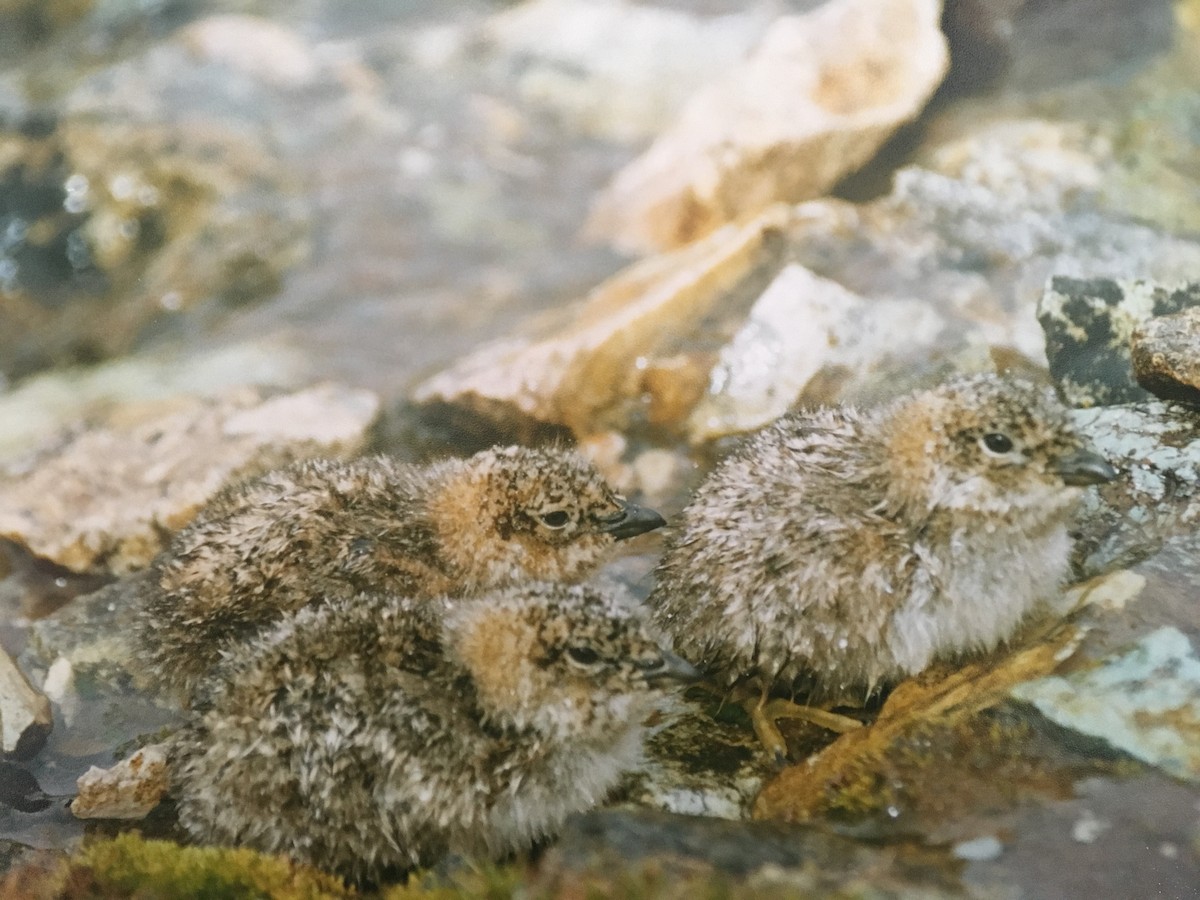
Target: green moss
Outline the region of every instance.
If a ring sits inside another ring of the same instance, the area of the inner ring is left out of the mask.
[[[75,857],[65,896],[66,900],[82,897],[195,898],[199,900],[238,900],[267,897],[282,900],[321,900],[354,896],[341,880],[282,858],[239,849],[184,847],[168,841],[146,840],[134,833],[126,833],[109,840],[97,841],[88,845]]]

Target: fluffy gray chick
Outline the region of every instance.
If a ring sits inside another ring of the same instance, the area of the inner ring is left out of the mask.
[[[620,774],[639,762],[644,718],[657,707],[670,683],[698,675],[687,663],[660,648],[655,636],[627,603],[586,586],[535,584],[499,591],[468,601],[399,600],[375,595],[306,608],[284,620],[273,632],[238,647],[204,687],[208,692],[188,727],[175,738],[172,761],[181,825],[199,841],[278,851],[360,882],[373,882],[434,861],[447,852],[494,859],[554,833],[566,816],[601,803]]]
[[[811,702],[860,704],[878,687],[920,671],[935,659],[986,650],[1009,638],[1038,603],[1055,595],[1068,573],[1068,524],[1085,485],[1106,481],[1117,474],[1107,462],[1084,447],[1052,392],[1021,380],[981,374],[915,393],[875,410],[831,409],[787,415],[751,437],[712,473],[685,511],[659,570],[650,603],[680,652],[708,671],[716,683],[760,692],[759,709],[770,690],[807,692]],[[755,720],[764,743],[779,753],[771,724]]]

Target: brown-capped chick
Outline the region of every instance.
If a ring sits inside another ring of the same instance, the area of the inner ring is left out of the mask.
[[[1024,381],[983,374],[912,394],[876,410],[831,409],[787,415],[751,437],[712,473],[685,511],[660,568],[650,603],[679,651],[707,670],[720,685],[742,685],[757,698],[747,704],[760,736],[772,753],[783,754],[782,741],[770,720],[797,708],[765,702],[768,691],[808,693],[809,703],[861,703],[876,689],[921,670],[934,660],[989,649],[1010,637],[1038,603],[1055,595],[1068,574],[1068,524],[1084,485],[1107,481],[1117,474],[1107,462],[1085,448],[1052,392]],[[849,720],[810,709],[804,715],[831,727],[850,727]]]
[[[554,833],[568,815],[601,803],[622,772],[639,764],[644,723],[672,683],[697,677],[696,670],[663,649],[631,603],[590,587],[542,583],[510,588],[467,601],[399,600],[378,595],[339,600],[290,615],[270,633],[231,649],[228,659],[201,687],[203,708],[174,740],[172,760],[181,824],[198,842],[248,846],[289,855],[358,882],[375,882],[436,861],[445,853],[494,859]]]
[[[155,563],[147,580],[139,630],[144,657],[162,685],[187,697],[197,679],[216,663],[223,649],[317,598],[345,597],[363,591],[418,597],[465,595],[530,579],[576,581],[594,571],[617,541],[665,524],[657,513],[628,503],[614,492],[590,463],[568,449],[493,448],[466,459],[449,459],[418,467],[380,456],[349,461],[315,460],[300,463],[227,490],[213,500]]]

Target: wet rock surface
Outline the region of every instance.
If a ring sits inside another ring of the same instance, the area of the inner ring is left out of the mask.
[[[385,420],[371,445],[409,458],[472,449],[500,439],[576,439],[618,485],[672,515],[734,437],[794,405],[875,402],[958,371],[997,368],[1057,376],[1060,339],[1093,326],[1037,322],[1046,286],[1111,285],[1124,296],[1148,291],[1144,315],[1100,314],[1093,344],[1124,355],[1059,376],[1083,401],[1075,421],[1122,476],[1086,494],[1074,563],[1081,585],[1007,647],[906,681],[864,710],[870,727],[842,738],[796,721],[783,724],[793,762],[781,771],[766,761],[740,708],[694,689],[653,729],[644,770],[536,855],[486,871],[419,876],[382,894],[402,898],[443,882],[460,895],[761,896],[1188,897],[1200,881],[1200,790],[1195,779],[1198,540],[1196,415],[1190,405],[1151,398],[1135,380],[1140,345],[1185,385],[1190,354],[1164,342],[1191,317],[1162,305],[1200,272],[1196,195],[1200,7],[1193,1],[947,2],[942,18],[952,66],[934,101],[880,149],[840,154],[863,170],[807,200],[722,226],[723,217],[762,204],[755,190],[713,180],[711,210],[624,233],[639,248],[695,232],[700,241],[632,263],[577,239],[603,190],[655,134],[749,65],[780,19],[828,15],[850,4],[538,0],[501,7],[465,3],[207,7],[193,4],[0,4],[0,326],[0,453],[11,470],[0,515],[19,518],[30,549],[5,546],[0,574],[0,645],[49,704],[54,726],[36,755],[0,764],[0,895],[35,896],[226,893],[344,897],[345,887],[274,858],[176,844],[170,802],[136,826],[150,841],[67,810],[90,766],[107,771],[176,725],[182,711],[158,705],[133,662],[127,628],[140,565],[177,524],[158,499],[188,484],[148,439],[152,417],[187,411],[198,421],[230,397],[278,398],[329,380],[381,396]],[[145,514],[88,532],[86,506],[64,500],[64,474],[146,482],[126,507]],[[301,417],[285,405],[273,419],[192,447],[223,480],[238,468],[217,448],[262,436],[264,456],[293,453]],[[645,595],[661,542],[653,537],[606,572]],[[713,146],[700,142],[630,204],[669,194]],[[757,160],[769,184],[795,186],[796,159]],[[854,74],[847,45],[824,38],[819,59],[842,53]],[[848,121],[850,106],[834,104],[822,121]],[[21,508],[49,509],[39,533]],[[802,166],[826,177],[815,148]],[[189,487],[178,514],[205,494]]]

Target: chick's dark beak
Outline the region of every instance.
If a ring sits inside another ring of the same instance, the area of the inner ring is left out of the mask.
[[[1058,460],[1055,470],[1066,484],[1072,486],[1083,486],[1108,482],[1117,477],[1117,471],[1106,459],[1091,451],[1082,449]]]
[[[657,686],[668,682],[693,683],[701,679],[703,675],[700,671],[681,657],[664,650],[660,661],[644,668],[645,679],[652,685]]]
[[[626,539],[656,529],[665,525],[665,519],[657,512],[651,509],[633,504],[625,504],[620,513],[602,524],[601,529],[618,540]]]

